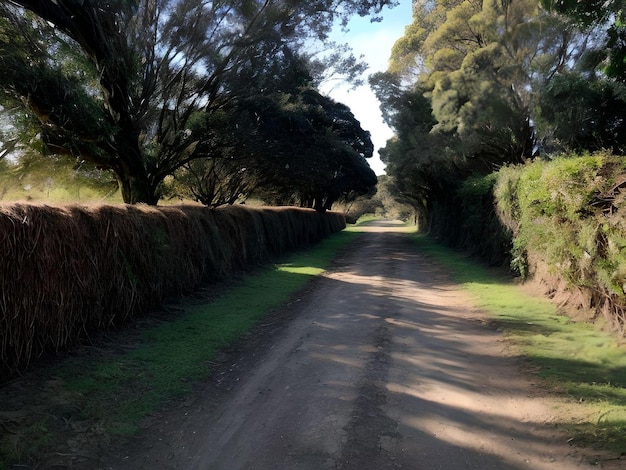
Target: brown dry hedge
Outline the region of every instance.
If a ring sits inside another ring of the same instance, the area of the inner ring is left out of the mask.
[[[0,205],[0,383],[22,371],[34,359],[49,352],[64,350],[97,331],[121,325],[130,318],[147,313],[159,305],[165,297],[190,291],[202,281],[222,279],[247,266],[263,262],[271,257],[317,241],[346,227],[343,214],[318,212],[296,208],[250,208],[239,206],[211,209],[199,206],[154,207],[119,205],[68,206],[56,207],[45,205],[15,203]]]

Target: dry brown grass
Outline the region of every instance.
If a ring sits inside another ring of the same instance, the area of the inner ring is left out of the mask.
[[[0,379],[5,379],[21,371],[34,359],[48,352],[65,349],[96,331],[121,325],[131,317],[147,313],[158,305],[166,296],[177,295],[192,289],[204,280],[222,279],[247,266],[265,261],[272,256],[319,240],[345,227],[343,215],[333,213],[321,214],[308,210],[293,208],[249,208],[237,206],[214,210],[197,206],[156,207],[119,205],[67,206],[58,207],[19,203],[0,206],[0,364]]]

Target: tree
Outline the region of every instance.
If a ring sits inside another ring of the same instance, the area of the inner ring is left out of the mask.
[[[421,0],[414,3],[414,21],[393,48],[389,72],[374,76],[371,82],[383,106],[385,117],[397,134],[381,152],[381,157],[387,164],[387,173],[393,177],[394,185],[403,201],[409,201],[424,219],[430,217],[437,206],[453,215],[455,203],[454,195],[464,180],[475,174],[486,175],[506,163],[521,163],[537,154],[537,133],[534,124],[537,117],[538,92],[583,51],[585,42],[562,16],[547,13],[540,6],[538,0],[501,1],[497,0]],[[423,219],[422,226],[430,225]]]
[[[433,111],[439,123],[438,130],[458,135],[463,147],[454,151],[465,153],[471,167],[487,172],[504,163],[520,163],[533,156],[536,144],[533,125],[534,99],[537,88],[565,66],[577,51],[571,29],[564,26],[562,20],[541,10],[536,0],[526,0],[513,2],[461,2],[450,11],[445,20],[426,40],[424,46],[428,63],[433,67],[426,80],[432,92]]]
[[[449,181],[456,179],[458,172],[458,164],[450,153],[444,150],[446,145],[441,141],[442,136],[432,132],[437,122],[433,115],[430,101],[419,87],[403,89],[397,76],[393,74],[381,73],[372,76],[371,83],[382,105],[394,111],[383,114],[387,123],[397,133],[380,152],[381,159],[386,165],[386,172],[392,179],[391,190],[400,203],[411,205],[420,217],[425,217],[431,210],[431,201],[446,190]],[[427,223],[422,219],[419,224],[423,227]]]
[[[259,125],[246,144],[256,146],[251,152],[257,152],[255,174],[259,175],[259,193],[266,199],[279,203],[295,203],[321,211],[329,210],[335,201],[349,199],[369,192],[376,184],[376,176],[365,160],[373,155],[373,145],[368,132],[363,130],[348,108],[321,94],[315,88],[304,86],[295,93],[256,97],[243,104],[239,116],[254,116]]]
[[[536,84],[547,81],[567,64],[577,50],[572,29],[565,26],[561,19],[540,9],[537,0],[522,0],[513,2],[466,0],[449,0],[434,2],[415,2],[415,23],[407,29],[407,35],[396,43],[391,60],[391,72],[401,77],[407,77],[403,70],[411,64],[423,64],[416,80],[431,100],[433,113],[438,122],[434,132],[458,137],[461,147],[452,149],[454,153],[463,154],[469,167],[482,171],[491,171],[494,167],[507,162],[521,162],[533,155],[535,147],[535,131],[532,125]]]
[[[626,105],[626,84],[606,78],[592,78],[578,72],[573,71],[557,75],[548,85],[541,95],[541,117],[539,121],[545,141],[544,145],[557,151],[567,150],[578,151],[595,151],[607,148],[616,154],[626,154],[626,121],[623,116]]]
[[[190,162],[177,172],[175,176],[175,184],[173,190],[173,196],[179,196],[187,199],[191,199],[210,207],[217,207],[223,205],[231,205],[239,201],[245,201],[256,188],[258,184],[254,169],[243,165],[241,161],[236,159],[198,159]]]
[[[307,39],[324,39],[336,20],[346,24],[351,14],[367,15],[395,2],[391,0],[240,1],[164,0],[110,0],[105,6],[94,0],[59,0],[52,2],[33,0],[0,1],[0,55],[5,73],[0,79],[0,88],[6,101],[27,110],[40,131],[43,144],[50,152],[71,154],[111,170],[116,174],[125,202],[157,203],[162,180],[193,160],[212,157],[215,150],[214,134],[192,123],[204,120],[197,115],[210,115],[221,110],[242,91],[234,85],[240,75],[250,74],[257,58],[280,54],[286,43],[297,49]]]
[[[546,84],[540,99],[540,114],[537,121],[543,132],[544,147],[556,151],[571,150],[575,151],[609,149],[618,155],[626,152],[624,108],[626,97],[626,8],[622,0],[576,2],[571,0],[541,0],[546,8],[571,18],[571,29],[577,28],[586,32],[588,38],[584,52],[570,67],[559,72],[550,83]]]
[[[542,4],[549,9],[570,16],[576,23],[585,28],[602,28],[605,32],[604,37],[600,39],[596,50],[600,52],[596,56],[596,65],[602,68],[607,76],[622,82],[626,81],[626,6],[623,0],[587,0],[583,2],[574,0],[542,0]]]
[[[309,71],[307,59],[286,48],[282,54],[271,59],[264,58],[265,65],[250,68],[248,73],[255,73],[254,80],[244,73],[240,78],[246,93],[240,93],[217,113],[213,113],[211,124],[199,123],[214,135],[214,153],[211,159],[194,160],[175,173],[178,191],[208,205],[218,205],[244,199],[253,191],[263,194],[270,202],[295,203],[320,210],[328,209],[339,198],[352,197],[371,190],[377,180],[365,160],[373,154],[373,146],[368,132],[362,129],[348,108],[320,94]]]

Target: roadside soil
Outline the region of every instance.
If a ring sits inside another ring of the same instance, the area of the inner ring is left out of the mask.
[[[521,372],[523,361],[512,353],[498,331],[491,329],[467,297],[432,260],[416,251],[409,236],[394,223],[375,223],[335,260],[334,266],[283,309],[267,318],[245,341],[224,353],[213,379],[187,401],[144,422],[144,433],[121,446],[71,467],[108,470],[171,469],[338,470],[431,469],[564,470],[594,468],[626,468],[625,461],[604,459],[599,453],[570,446],[558,424],[569,421],[574,407],[552,397],[534,378]]]

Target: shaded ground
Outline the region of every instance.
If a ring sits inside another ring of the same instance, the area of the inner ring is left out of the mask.
[[[464,295],[431,260],[417,253],[409,237],[392,224],[377,224],[356,241],[325,276],[316,281],[309,292],[264,323],[251,340],[222,358],[223,370],[193,399],[144,423],[145,433],[122,448],[71,468],[132,469],[287,469],[294,470],[341,469],[550,469],[599,468],[593,455],[568,445],[568,438],[556,428],[568,410],[555,411],[553,400],[543,397],[543,391],[519,373],[519,360],[511,356],[498,333],[487,328]],[[621,462],[606,462],[600,468],[613,468]]]

